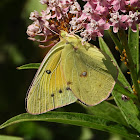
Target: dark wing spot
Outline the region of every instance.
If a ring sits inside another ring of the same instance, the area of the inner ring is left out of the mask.
[[[59,93],[62,93],[62,90],[60,88]]]
[[[67,84],[68,85],[72,84],[72,82],[68,81]]]
[[[50,70],[46,70],[46,73],[49,74],[52,72]]]
[[[70,87],[66,87],[66,90],[71,90]]]
[[[82,75],[85,76],[87,75],[87,72],[83,72]]]
[[[80,74],[80,77],[86,77],[87,75],[87,73],[88,72],[84,71]]]
[[[52,92],[51,97],[54,97],[54,94]]]

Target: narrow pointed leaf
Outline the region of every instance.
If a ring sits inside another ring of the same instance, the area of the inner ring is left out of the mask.
[[[128,45],[132,58],[133,62],[135,66],[134,69],[136,69],[136,73],[140,72],[139,71],[139,31],[137,28],[137,32],[134,32],[130,29],[132,28],[129,28],[128,41]]]
[[[140,120],[138,119],[139,111],[135,104],[134,104],[132,100],[126,101],[128,102],[123,101],[121,97],[122,95],[121,93],[114,90],[113,90],[112,94],[114,97],[115,101],[120,109],[122,113],[128,124],[132,125],[139,133],[140,131]],[[132,91],[131,87],[123,74],[120,69],[115,59],[110,51],[108,47],[102,38],[99,38],[99,41],[101,49],[108,54],[115,63],[116,64],[119,71],[118,79],[119,83],[120,81],[131,93]]]
[[[26,64],[16,68],[19,70],[28,69],[38,69],[40,65],[40,63],[29,63],[31,64]]]
[[[112,121],[107,120],[103,118],[92,115],[90,115],[79,113],[61,112],[52,112],[54,111],[39,115],[32,115],[27,113],[23,114],[21,114],[10,119],[1,125],[0,128],[1,129],[12,124],[13,124],[26,121],[43,121],[54,122],[68,124],[80,126],[91,128],[108,132],[113,133],[115,133],[127,138],[135,139],[135,140],[139,139],[134,131],[128,127],[122,125]]]
[[[122,52],[123,48],[121,43],[120,42],[115,36],[110,29],[108,32],[110,36],[115,44],[119,49],[119,52]]]

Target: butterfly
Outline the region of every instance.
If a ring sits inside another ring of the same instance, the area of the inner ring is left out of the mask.
[[[41,114],[54,109],[76,102],[78,100],[87,105],[92,106],[96,105],[108,98],[115,84],[117,78],[118,72],[116,67],[108,56],[108,55],[101,51],[95,46],[86,42],[83,45],[82,40],[79,36],[73,34],[69,34],[65,31],[61,31],[60,37],[60,41],[48,52],[41,64],[31,84],[27,93],[26,102],[26,107],[27,111],[31,114]]]

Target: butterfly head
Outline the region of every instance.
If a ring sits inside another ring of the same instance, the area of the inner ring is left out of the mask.
[[[88,42],[84,42],[83,44],[82,40],[83,39],[79,37],[79,36],[72,33],[67,33],[66,31],[62,30],[61,31],[60,36],[60,40],[66,41],[64,42],[67,44],[71,44],[69,45],[73,46],[74,50],[78,50],[80,48],[88,50],[91,46]]]
[[[69,44],[73,46],[74,47],[79,48],[80,44],[81,44],[81,40],[79,36],[78,38],[78,36],[74,34],[70,34],[65,31],[61,30],[60,37],[61,40],[65,41],[66,44]]]

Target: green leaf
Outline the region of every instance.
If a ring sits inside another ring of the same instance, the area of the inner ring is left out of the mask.
[[[40,63],[29,63],[31,64],[26,64],[16,68],[19,70],[28,69],[38,69],[40,65]]]
[[[12,136],[0,135],[0,140],[23,140],[23,138],[17,137]]]
[[[87,110],[89,114],[92,114],[97,116],[101,116],[105,119],[106,119],[122,124],[128,126],[128,125],[121,112],[120,113],[120,109],[116,106],[106,101],[103,102],[95,106],[87,107],[84,105],[82,106]]]
[[[140,120],[138,119],[139,111],[135,104],[134,104],[132,100],[126,101],[128,102],[123,101],[121,97],[122,93],[121,93],[117,91],[113,90],[112,94],[114,97],[116,103],[120,109],[122,113],[128,124],[132,125],[139,133],[140,131]],[[102,38],[99,38],[99,43],[102,50],[108,54],[115,63],[116,64],[119,71],[118,80],[121,83],[126,87],[123,88],[127,88],[131,93],[132,91],[131,87],[123,74],[120,69],[115,59],[110,51],[108,47]]]
[[[119,52],[122,52],[123,48],[121,43],[120,42],[115,36],[110,29],[109,31],[108,29],[108,32],[110,36],[115,44],[119,49]]]
[[[13,124],[26,121],[43,121],[54,122],[68,124],[80,126],[87,127],[104,131],[112,133],[115,133],[127,138],[135,139],[135,140],[139,139],[134,131],[128,127],[122,125],[112,121],[107,120],[103,118],[92,115],[90,115],[79,113],[61,112],[52,112],[54,111],[43,114],[37,115],[32,115],[27,113],[21,114],[10,119],[1,125],[0,128],[1,129],[12,124]]]
[[[137,69],[135,70],[137,74],[139,71],[139,31],[137,27],[137,32],[134,32],[130,29],[132,28],[129,28],[128,37],[128,45],[132,58],[133,62],[135,66],[134,69]]]

